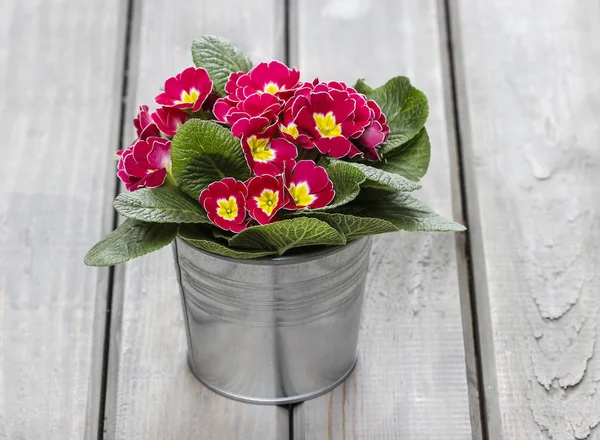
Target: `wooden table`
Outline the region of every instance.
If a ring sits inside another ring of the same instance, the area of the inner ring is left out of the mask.
[[[264,439],[463,439],[542,440],[600,439],[600,219],[600,5],[597,1],[471,0],[169,0],[5,0],[0,7],[0,42],[2,165],[0,176],[0,439],[121,439],[125,440]],[[345,384],[329,394],[293,407],[252,406],[228,400],[207,390],[193,378],[186,365],[183,320],[169,248],[112,270],[85,268],[81,259],[88,248],[115,225],[111,201],[117,188],[112,152],[133,139],[131,120],[139,103],[150,103],[164,79],[191,64],[190,41],[201,34],[220,34],[240,46],[255,60],[283,59],[298,67],[306,78],[353,80],[363,76],[373,86],[402,73],[429,96],[433,159],[420,196],[441,213],[469,223],[467,234],[396,234],[378,237],[373,250],[358,370]]]

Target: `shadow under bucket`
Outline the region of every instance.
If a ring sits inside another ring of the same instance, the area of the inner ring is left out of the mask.
[[[241,260],[217,256],[191,246],[179,238],[173,244],[176,269],[182,297],[188,344],[189,368],[200,381],[215,392],[240,401],[262,404],[288,404],[314,398],[336,387],[350,375],[356,362],[358,336],[371,244],[371,238],[364,238],[346,245],[306,254],[251,260]]]

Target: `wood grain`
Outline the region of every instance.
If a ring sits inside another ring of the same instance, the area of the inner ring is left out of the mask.
[[[82,257],[91,246],[112,228],[111,202],[115,182],[111,158],[118,135],[124,33],[123,4],[117,0],[89,0],[83,4],[54,0],[4,0],[0,5],[0,118],[2,170],[0,174],[0,439],[97,439],[108,276],[108,269],[85,268]]]
[[[455,238],[448,234],[397,233],[378,237],[374,244],[360,342],[360,357],[356,373],[341,387],[331,393],[298,406],[294,413],[294,439],[467,439],[480,437],[477,426],[471,428],[465,353],[463,335]],[[429,98],[431,111],[428,128],[432,141],[432,162],[420,196],[441,213],[450,216],[461,211],[452,205],[453,195],[458,200],[458,187],[454,181],[456,169],[451,153],[454,143],[454,135],[445,102],[448,91],[443,34],[439,27],[440,13],[436,1],[422,1],[295,0],[293,6],[292,60],[308,80],[318,75],[321,80],[340,79],[352,83],[361,76],[374,86],[380,85],[393,76],[401,74],[412,78],[415,86],[423,90]]]
[[[117,285],[112,329],[107,410],[107,439],[175,439],[240,440],[244,439],[275,440],[288,439],[288,409],[269,406],[247,405],[224,398],[203,387],[191,374],[186,363],[187,346],[180,298],[170,249],[165,249],[127,264],[120,272],[121,285]],[[132,49],[132,89],[131,103],[151,103],[165,79],[192,64],[190,49],[192,40],[203,34],[217,34],[234,42],[255,60],[283,58],[283,12],[276,0],[266,0],[249,2],[226,0],[216,2],[164,1],[152,0],[136,5],[136,37]],[[128,114],[133,117],[137,108],[132,104]],[[133,135],[130,130],[125,145],[131,140]]]
[[[600,223],[598,217],[600,158],[600,85],[598,81],[600,52],[600,5],[596,2],[555,1],[550,9],[533,0],[510,0],[502,3],[459,0],[451,12],[459,82],[460,126],[463,134],[474,269],[490,439],[600,439],[600,405],[600,343],[598,339],[600,319],[599,270]]]

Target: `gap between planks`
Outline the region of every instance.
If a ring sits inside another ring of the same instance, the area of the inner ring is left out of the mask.
[[[453,191],[454,198],[453,206],[457,207],[455,214],[463,223],[467,229],[462,235],[457,234],[457,245],[459,281],[459,286],[466,354],[466,361],[469,385],[468,389],[471,418],[474,439],[489,439],[489,433],[486,421],[485,390],[482,371],[481,346],[478,328],[477,302],[471,244],[471,226],[469,222],[469,208],[465,176],[466,160],[463,151],[463,133],[468,131],[468,124],[461,117],[458,107],[457,59],[454,54],[458,39],[458,30],[453,29],[451,0],[438,0],[441,12],[440,17],[441,38],[445,38],[445,44],[441,44],[446,50],[446,57],[442,57],[445,74],[449,125],[453,130],[450,136],[452,169],[456,172],[452,174],[453,186],[458,186],[459,191]]]
[[[123,271],[112,265],[109,269],[107,292],[102,364],[101,386],[97,435],[97,440],[103,440],[106,431],[105,420],[107,397],[111,343],[114,292],[117,285],[122,289],[123,283]],[[124,136],[127,131],[124,126],[128,121],[127,114],[130,101],[131,80],[137,76],[135,72],[130,75],[132,52],[132,45],[134,17],[139,14],[139,0],[126,0],[125,31],[122,64],[122,72],[119,115],[119,125],[115,145],[121,147],[125,146]],[[111,202],[107,208],[112,211],[112,230],[116,229],[119,223],[119,216]],[[115,182],[113,195],[116,199],[122,188],[120,181],[116,173],[113,178]],[[134,37],[139,37],[139,31]]]

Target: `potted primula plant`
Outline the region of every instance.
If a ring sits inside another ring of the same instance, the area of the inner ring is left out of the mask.
[[[127,148],[118,152],[118,175],[127,190],[118,196],[113,205],[126,221],[90,250],[84,260],[91,266],[115,265],[172,244],[186,322],[190,370],[214,391],[245,401],[263,403],[288,403],[308,399],[332,389],[350,374],[355,363],[358,331],[369,258],[370,235],[401,231],[463,231],[464,227],[440,216],[411,195],[429,166],[430,146],[425,124],[428,114],[427,98],[404,77],[396,77],[374,90],[360,79],[352,88],[343,82],[302,81],[299,71],[274,60],[253,65],[241,51],[221,38],[207,35],[193,42],[192,53],[195,65],[166,80],[163,91],[156,96],[156,111],[142,105],[134,122],[138,138]]]

